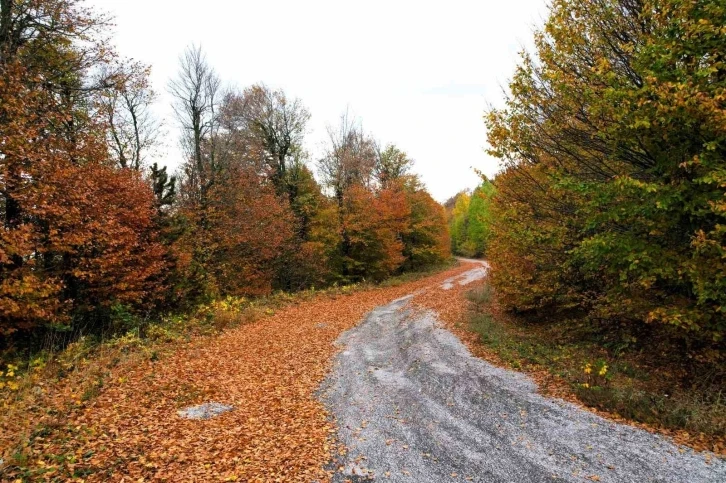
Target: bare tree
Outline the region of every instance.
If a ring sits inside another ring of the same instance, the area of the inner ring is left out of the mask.
[[[310,115],[308,111],[299,99],[289,100],[282,90],[273,91],[264,85],[254,85],[239,93],[230,94],[225,100],[223,110],[223,124],[225,132],[234,139],[229,143],[238,154],[255,163],[258,169],[272,181],[278,194],[286,193],[292,198],[293,194],[290,187],[289,170],[297,168],[303,148],[303,140]]]
[[[328,126],[329,143],[326,154],[318,163],[319,170],[324,182],[328,188],[332,190],[340,205],[347,190],[351,185],[358,184],[368,186],[371,182],[374,169],[376,165],[377,151],[376,143],[364,133],[359,122],[351,117],[347,110],[342,116],[337,130]]]
[[[148,78],[149,68],[139,63],[125,65],[112,75],[106,72],[100,73],[103,78],[115,79],[111,87],[103,92],[100,97],[100,108],[108,124],[109,144],[111,152],[119,167],[140,170],[144,165],[148,155],[158,146],[161,124],[151,115],[150,108],[157,96],[149,85]]]
[[[182,145],[188,158],[184,166],[185,183],[202,205],[206,207],[208,191],[214,184],[221,169],[217,156],[217,146],[220,123],[218,112],[221,99],[221,82],[215,71],[208,64],[201,47],[189,46],[180,58],[179,71],[176,78],[169,83],[169,91],[174,98],[173,108],[183,130]]]

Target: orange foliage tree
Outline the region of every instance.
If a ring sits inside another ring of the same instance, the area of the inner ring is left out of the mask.
[[[434,201],[415,177],[407,174],[413,161],[404,152],[390,144],[381,152],[372,140],[344,114],[338,131],[332,131],[329,151],[320,163],[322,175],[335,200],[322,212],[313,237],[326,247],[333,273],[345,282],[365,279],[380,280],[394,273],[440,263],[449,257],[449,236],[443,207]]]
[[[261,295],[269,293],[272,289],[278,262],[290,243],[294,233],[294,219],[284,198],[276,195],[273,185],[264,183],[251,168],[238,165],[227,166],[224,178],[209,190],[206,206],[188,202],[180,207],[179,213],[184,225],[183,233],[174,246],[178,261],[177,265],[185,282],[199,284],[188,289],[204,291],[198,295]]]
[[[407,225],[402,234],[403,254],[405,261],[402,266],[402,270],[415,270],[441,263],[451,257],[450,244],[450,237],[445,209],[442,205],[434,200],[431,196],[421,185],[416,178],[409,178],[403,187],[410,213],[406,221]]]
[[[0,71],[0,208],[3,223],[0,239],[0,333],[8,335],[18,330],[42,326],[69,326],[71,321],[80,322],[92,330],[107,319],[110,306],[117,303],[140,309],[153,298],[160,271],[163,250],[155,236],[153,194],[137,172],[114,169],[105,142],[105,127],[94,110],[93,96],[108,84],[108,79],[100,79],[101,85],[87,84],[89,70],[110,60],[110,53],[103,48],[95,35],[105,22],[79,7],[75,0],[42,2],[10,2],[3,6]]]

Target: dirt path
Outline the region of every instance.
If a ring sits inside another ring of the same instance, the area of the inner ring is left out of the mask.
[[[472,356],[458,339],[438,323],[436,314],[415,308],[410,296],[377,308],[360,324],[337,339],[341,349],[333,372],[326,381],[320,394],[338,423],[340,439],[349,450],[335,465],[343,470],[334,476],[334,481],[365,481],[373,477],[378,481],[423,482],[461,481],[498,482],[584,481],[621,482],[726,482],[726,465],[724,461],[677,446],[661,436],[628,426],[611,422],[564,401],[543,397],[537,393],[535,384],[522,374],[499,368]],[[467,272],[448,279],[431,290],[448,290],[484,276],[482,267],[475,266]]]
[[[175,343],[173,353],[165,357],[111,368],[98,395],[84,401],[81,387],[42,388],[44,403],[33,411],[34,430],[17,459],[3,447],[3,456],[19,463],[0,468],[0,481],[169,481],[318,482],[356,480],[365,469],[375,472],[379,481],[429,482],[448,481],[552,481],[552,476],[577,481],[590,477],[606,481],[726,481],[726,470],[720,459],[706,465],[703,456],[674,446],[659,437],[602,420],[571,405],[538,396],[528,378],[473,359],[455,337],[438,326],[435,314],[421,310],[420,305],[433,308],[448,321],[464,310],[462,295],[469,283],[485,275],[483,267],[465,262],[459,267],[423,279],[393,287],[355,291],[346,295],[322,296],[292,304],[256,322],[209,337]],[[234,408],[209,420],[189,420],[178,416],[179,409],[209,401]],[[344,473],[329,465],[335,435],[351,449],[340,463]],[[321,384],[326,388],[326,405],[319,400]]]

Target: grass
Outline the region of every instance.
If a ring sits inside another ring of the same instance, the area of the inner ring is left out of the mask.
[[[723,369],[684,368],[683,362],[669,356],[661,347],[610,344],[581,317],[574,316],[535,321],[500,313],[496,308],[495,293],[489,285],[481,285],[467,294],[474,308],[469,317],[469,329],[476,334],[484,351],[510,367],[532,373],[546,373],[548,383],[557,380],[564,389],[584,404],[630,420],[676,431],[683,430],[710,439],[709,448],[720,447],[726,434],[726,403],[723,392]],[[552,388],[544,387],[543,391],[563,395]]]

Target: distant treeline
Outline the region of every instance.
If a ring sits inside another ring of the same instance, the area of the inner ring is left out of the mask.
[[[491,202],[495,191],[492,183],[486,180],[472,192],[461,191],[444,203],[447,212],[451,237],[451,249],[454,254],[466,257],[482,258],[486,256],[488,246],[492,236]]]
[[[0,201],[0,346],[53,331],[96,333],[118,330],[118,319],[150,316],[168,310],[180,310],[207,299],[228,295],[249,296],[367,280],[377,281],[395,273],[439,263],[449,258],[449,241],[444,208],[434,201],[410,169],[412,160],[395,146],[380,147],[358,124],[344,115],[338,127],[330,129],[327,150],[322,159],[311,161],[303,146],[310,114],[301,101],[259,84],[242,90],[225,87],[199,48],[188,48],[180,59],[178,75],[169,84],[185,155],[177,175],[152,162],[167,131],[150,113],[155,96],[148,83],[148,67],[119,57],[103,36],[111,21],[94,13],[77,0],[11,1],[3,2],[0,20]],[[317,167],[320,185],[310,167]]]

